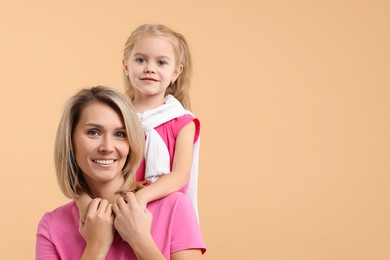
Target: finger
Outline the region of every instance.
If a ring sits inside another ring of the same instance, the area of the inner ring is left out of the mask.
[[[120,210],[121,209],[125,207],[126,207],[126,203],[123,197],[118,197],[117,200],[117,204]]]
[[[106,208],[105,213],[110,214],[112,214],[112,204],[109,203]]]
[[[106,212],[108,204],[109,204],[107,200],[106,199],[102,199],[99,204],[98,207],[98,211],[100,212],[104,212],[102,213]]]
[[[96,212],[99,206],[100,202],[103,199],[99,198],[96,198],[92,200],[88,209],[88,213],[86,214],[89,214],[93,212]]]
[[[127,192],[126,195],[127,203],[130,207],[134,208],[139,207],[139,203],[137,201],[134,193],[132,192]]]
[[[113,203],[115,204],[112,204],[112,209],[115,214],[118,214],[120,210],[117,203]]]

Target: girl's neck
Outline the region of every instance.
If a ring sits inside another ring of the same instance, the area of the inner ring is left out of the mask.
[[[136,112],[138,113],[142,113],[148,110],[156,108],[164,104],[165,102],[165,98],[163,95],[162,97],[160,96],[153,97],[153,96],[144,97],[140,96],[136,96],[133,101],[133,106]]]

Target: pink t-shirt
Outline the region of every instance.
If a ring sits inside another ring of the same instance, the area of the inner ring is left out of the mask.
[[[171,120],[167,122],[156,127],[155,129],[159,134],[167,146],[170,155],[170,159],[171,171],[173,165],[175,149],[176,141],[177,136],[182,128],[191,122],[194,122],[195,126],[194,144],[198,140],[200,132],[200,123],[198,119],[189,114],[187,114]],[[145,178],[144,179],[145,173],[145,161],[143,161],[140,166],[136,174],[136,180],[142,182]],[[186,193],[188,188],[188,181],[187,184],[181,189],[179,191]]]
[[[151,234],[156,244],[165,257],[169,260],[172,253],[188,249],[199,249],[204,253],[206,249],[202,236],[199,225],[190,201],[183,193],[176,192],[164,198],[149,203],[147,207],[153,215],[153,220],[151,230]],[[36,259],[39,260],[55,259],[70,260],[80,259],[85,247],[85,242],[79,232],[79,214],[77,206],[74,201],[71,202],[45,214],[42,218],[39,224],[36,239]],[[116,232],[114,240],[108,253],[106,259],[118,260],[131,259],[137,259],[131,247]]]

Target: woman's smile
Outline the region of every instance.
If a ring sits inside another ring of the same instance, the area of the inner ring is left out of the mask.
[[[103,183],[113,185],[119,188],[123,182],[122,170],[126,163],[129,150],[129,145],[124,124],[123,119],[115,110],[106,104],[99,102],[91,102],[82,111],[80,115],[80,119],[74,130],[73,137],[74,149],[77,163],[83,173],[83,176],[89,187],[93,190],[95,186],[99,186]]]
[[[95,163],[102,166],[112,166],[112,164],[117,160],[109,159],[94,159],[96,160],[91,160]]]

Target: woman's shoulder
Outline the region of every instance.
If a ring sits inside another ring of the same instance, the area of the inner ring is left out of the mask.
[[[156,202],[157,202],[170,205],[181,204],[185,204],[187,200],[190,202],[188,197],[185,193],[181,192],[174,192],[160,199],[155,201]]]
[[[148,209],[153,215],[153,222],[151,232],[155,240],[158,244],[158,241],[166,239],[167,236],[171,238],[170,243],[170,251],[171,253],[184,250],[198,248],[204,253],[206,250],[206,245],[205,245],[197,218],[191,202],[189,198],[185,193],[179,192],[174,192],[172,194],[148,204]],[[160,231],[164,229],[164,233]]]
[[[196,219],[194,210],[191,202],[187,194],[180,192],[174,192],[169,195],[160,199],[154,201],[148,204],[148,208],[152,213],[154,217],[163,218],[173,218],[178,215],[186,215],[190,219]]]
[[[75,217],[77,217],[78,212],[77,207],[74,201],[73,200],[69,202],[52,210],[45,213],[42,217],[41,222],[43,221],[50,222],[68,222],[70,218],[71,219]]]
[[[49,214],[64,214],[62,213],[66,212],[70,211],[76,207],[77,207],[74,200],[71,201],[54,209],[46,213]]]
[[[72,201],[51,211],[45,213],[38,224],[36,236],[37,254],[38,258],[41,259],[49,257],[51,259],[60,259],[59,255],[61,255],[62,259],[79,259],[79,257],[68,257],[79,254],[84,246],[84,241],[79,232],[79,227],[78,210],[75,202]],[[68,248],[72,248],[71,252]]]

